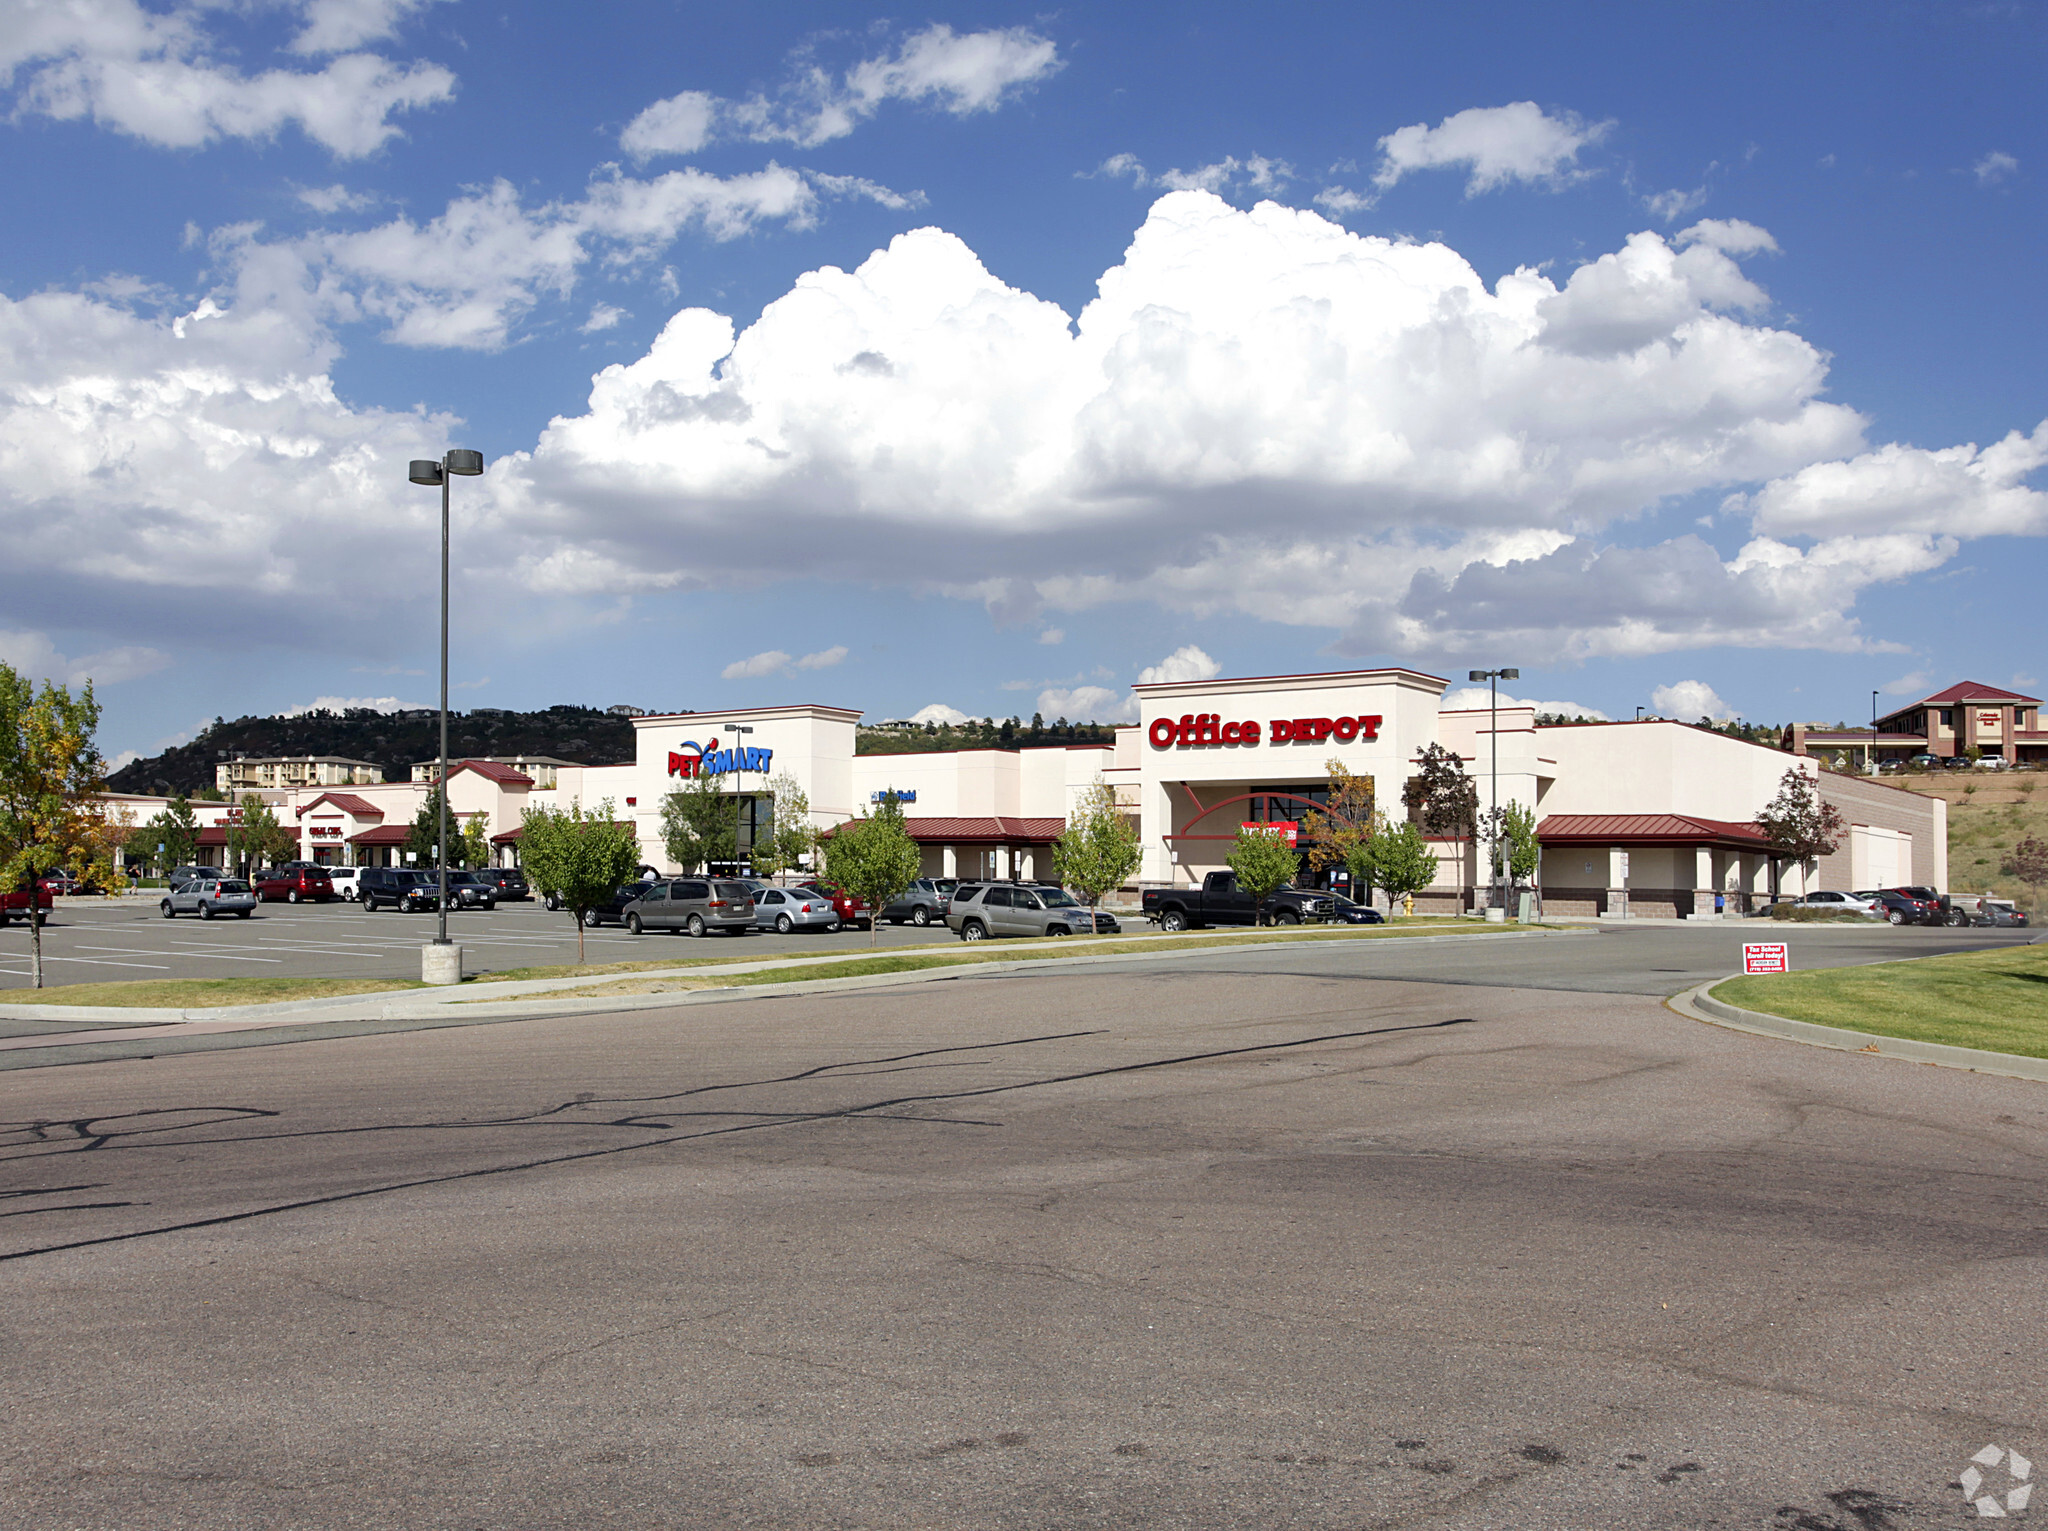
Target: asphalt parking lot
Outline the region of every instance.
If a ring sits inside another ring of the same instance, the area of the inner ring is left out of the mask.
[[[346,900],[322,904],[263,903],[249,919],[161,918],[156,897],[60,900],[44,936],[46,982],[53,985],[133,979],[216,978],[232,976],[419,977],[419,948],[434,937],[435,915],[382,909],[371,913]],[[577,962],[576,927],[567,913],[549,913],[537,902],[503,904],[491,911],[450,911],[450,937],[464,946],[465,971],[475,973]],[[594,963],[742,954],[752,957],[868,950],[867,930],[707,937],[700,941],[666,932],[635,937],[617,925],[583,931],[585,960]],[[19,919],[0,929],[0,991],[29,985],[29,930]],[[879,939],[882,946],[918,945],[952,938],[944,929],[883,924]]]
[[[1989,1443],[2047,1459],[2048,1087],[1746,1037],[1677,1017],[1648,995],[1560,987],[1668,983],[1675,950],[1736,934],[1648,928],[1608,936],[1201,952],[1129,969],[1043,970],[834,994],[774,996],[28,1071],[0,1076],[1,1528],[489,1531],[815,1528],[1588,1531],[1592,1527],[1893,1531],[1974,1523],[1957,1476]],[[1820,932],[1811,959],[1855,957],[1854,932]],[[1437,982],[1384,976],[1436,952]]]

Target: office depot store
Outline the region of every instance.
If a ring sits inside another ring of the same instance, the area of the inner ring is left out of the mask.
[[[787,774],[807,794],[813,826],[826,830],[896,794],[929,876],[1051,878],[1051,847],[1080,798],[1099,780],[1112,784],[1142,836],[1141,884],[1189,884],[1224,866],[1241,824],[1271,824],[1286,834],[1327,797],[1328,761],[1374,780],[1383,810],[1401,814],[1401,788],[1431,742],[1458,753],[1477,782],[1480,807],[1518,802],[1534,808],[1544,849],[1538,878],[1549,913],[1687,915],[1739,908],[1774,890],[1851,889],[1920,883],[1947,890],[1945,803],[1868,779],[1822,772],[1815,761],[1677,722],[1653,721],[1537,727],[1528,707],[1472,711],[1443,710],[1445,679],[1403,668],[1139,685],[1139,723],[1118,729],[1114,745],[856,755],[857,710],[811,704],[636,717],[636,759],[611,766],[560,767],[551,786],[487,761],[451,766],[450,804],[459,815],[482,813],[498,860],[517,861],[521,813],[529,806],[610,803],[615,817],[635,824],[645,862],[673,872],[660,829],[663,796],[707,774],[731,797],[743,852],[773,821],[773,779]],[[266,792],[309,858],[343,864],[393,864],[429,783]],[[1813,775],[1850,827],[1840,849],[1813,868],[1774,864],[1753,817],[1775,796],[1787,768]],[[1481,871],[1475,846],[1439,840],[1439,881],[1417,904],[1434,912],[1466,907]],[[139,822],[155,800],[130,799]],[[210,820],[221,805],[194,804]]]

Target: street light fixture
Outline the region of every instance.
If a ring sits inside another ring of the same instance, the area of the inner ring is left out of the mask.
[[[1877,768],[1875,753],[1879,741],[1878,706],[1880,692],[1874,688],[1872,695],[1872,740],[1868,765],[1869,774],[1876,774]]]
[[[1499,679],[1519,680],[1519,670],[1514,667],[1490,670],[1470,670],[1468,679],[1473,682],[1488,681],[1490,693],[1491,787],[1492,804],[1490,817],[1491,843],[1497,855],[1500,832],[1498,790],[1498,702],[1497,683]],[[1506,898],[1501,894],[1501,906],[1505,912]],[[1494,878],[1497,888],[1500,872],[1496,872]],[[1500,871],[1505,871],[1504,863]]]
[[[475,476],[484,473],[483,454],[472,450],[450,449],[441,460],[411,460],[407,477],[413,484],[441,488],[440,669],[440,730],[437,857],[438,861],[437,933],[432,947],[447,948],[447,825],[449,640],[450,482],[453,476]],[[431,951],[423,956],[423,975],[431,982],[460,982],[460,950],[455,953],[452,977]],[[430,976],[424,968],[436,969]]]
[[[737,877],[740,873],[740,829],[744,814],[744,807],[741,791],[740,772],[737,765],[737,747],[735,747],[735,846],[733,875]],[[734,735],[752,735],[754,727],[727,723],[720,726],[720,730]]]

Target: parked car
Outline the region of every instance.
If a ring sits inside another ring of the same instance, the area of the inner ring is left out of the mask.
[[[634,904],[650,889],[658,883],[635,881],[623,884],[614,890],[609,899],[584,911],[581,922],[587,927],[594,928],[608,924],[625,924],[629,906]],[[568,907],[558,901],[554,907],[564,908]]]
[[[1326,918],[1336,922],[1356,924],[1372,924],[1385,923],[1385,915],[1369,905],[1355,901],[1347,896],[1333,892],[1328,895],[1332,906]]]
[[[307,862],[274,869],[258,876],[254,881],[254,893],[259,899],[296,904],[307,901],[323,902],[334,897],[332,882],[326,870]]]
[[[160,903],[160,911],[167,920],[179,913],[196,913],[203,919],[211,919],[223,913],[247,919],[256,907],[257,899],[248,882],[240,879],[206,879],[189,881],[164,896]]]
[[[918,878],[901,894],[881,911],[881,918],[899,926],[907,922],[920,927],[944,922],[947,903],[960,880],[953,878]]]
[[[2025,928],[2030,924],[2028,915],[2008,900],[1985,899],[1983,903],[1983,911],[1976,923],[1984,926]]]
[[[479,868],[474,874],[480,879],[490,883],[496,888],[498,901],[530,901],[532,897],[531,889],[523,871],[517,868]]]
[[[2010,764],[2003,755],[1987,754],[1980,757],[1975,763],[1977,769],[2002,770],[2008,769]]]
[[[871,927],[873,922],[869,908],[864,901],[829,883],[814,881],[800,885],[801,889],[813,891],[830,900],[842,925],[858,928],[864,923]]]
[[[176,868],[167,876],[167,883],[173,890],[187,882],[213,879],[217,880],[226,876],[220,868],[200,865],[189,865]]]
[[[1930,922],[1957,926],[1969,926],[1972,922],[1972,910],[1962,907],[1957,896],[1942,894],[1927,885],[1906,885],[1883,890],[1889,893],[1894,893],[1932,905],[1940,917]]]
[[[357,880],[361,868],[356,867],[334,866],[326,868],[333,893],[338,898],[353,901],[358,895]]]
[[[497,885],[474,872],[466,870],[450,870],[447,874],[448,893],[451,907],[493,909],[498,899]],[[423,874],[435,884],[438,897],[438,872],[430,869]]]
[[[1857,914],[1875,918],[1880,917],[1875,901],[1855,894],[1835,891],[1814,891],[1795,899],[1779,901],[1800,908],[1811,908],[1846,914]]]
[[[1257,909],[1251,895],[1239,888],[1233,872],[1221,871],[1208,873],[1201,888],[1146,888],[1140,897],[1144,916],[1168,932],[1211,925],[1252,925],[1259,913],[1274,924],[1301,924],[1304,920],[1326,918],[1332,909],[1331,894],[1285,886],[1272,892]]]
[[[411,869],[389,868],[364,868],[358,875],[358,902],[366,912],[386,906],[407,913],[435,909],[438,904],[438,887],[422,872]]]
[[[4,925],[17,916],[25,921],[29,919],[32,899],[35,907],[48,911],[54,907],[54,896],[46,890],[38,886],[32,890],[26,887],[0,894],[0,925]],[[47,915],[43,923],[48,924]]]
[[[981,884],[960,883],[951,894],[945,924],[967,942],[1002,936],[1041,936],[1062,937],[1074,934],[1119,932],[1120,927],[1112,914],[1094,914],[1058,886],[1001,883]]]
[[[1916,898],[1895,890],[1857,891],[1852,897],[1870,900],[1875,913],[1892,925],[1919,924],[1943,925],[1947,920],[1939,904]]]
[[[758,908],[752,890],[737,880],[682,877],[632,885],[641,891],[623,908],[622,922],[635,936],[647,929],[682,931],[699,938],[714,930],[736,935],[752,932]]]
[[[1920,752],[1909,757],[1905,763],[1909,767],[1917,769],[1941,769],[1944,763],[1942,757],[1930,752]]]
[[[768,886],[757,890],[754,895],[755,909],[754,924],[757,929],[771,929],[786,935],[797,929],[832,931],[840,929],[839,916],[832,900],[822,892],[804,887],[782,888]]]
[[[56,870],[41,876],[39,882],[44,891],[56,896],[74,895],[82,891],[83,886],[68,871]]]

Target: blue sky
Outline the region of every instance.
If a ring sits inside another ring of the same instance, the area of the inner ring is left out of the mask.
[[[1122,716],[1136,679],[1403,663],[1443,673],[1519,664],[1522,696],[1595,708],[1835,719],[1963,677],[2038,689],[2042,497],[2040,6],[959,7],[893,15],[843,5],[487,7],[456,0],[306,0],[195,6],[0,1],[9,239],[0,243],[0,659],[63,679],[96,678],[109,753],[154,750],[213,718],[354,698],[433,698],[435,496],[405,484],[405,460],[459,444],[486,452],[491,473],[457,484],[456,705],[700,707],[811,699],[909,714]]]

